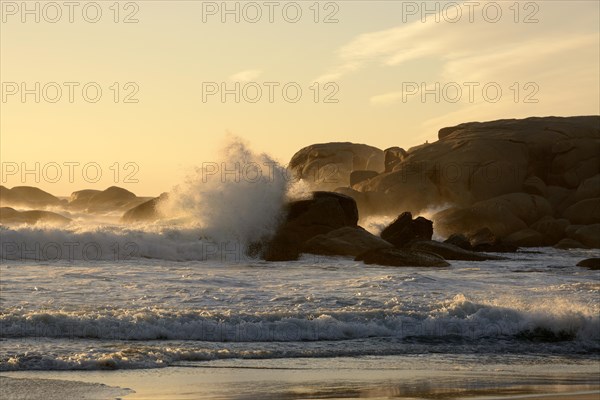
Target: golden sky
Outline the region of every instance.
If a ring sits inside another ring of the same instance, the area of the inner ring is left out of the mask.
[[[599,1],[525,1],[419,2],[383,1],[212,2],[194,1],[74,2],[70,8],[64,2],[2,1],[0,34],[1,132],[2,185],[33,185],[60,196],[85,188],[103,189],[115,183],[140,195],[157,195],[181,181],[189,168],[217,160],[216,154],[228,133],[245,139],[255,151],[269,153],[285,165],[299,148],[316,142],[347,141],[366,143],[383,148],[394,146],[409,147],[436,139],[439,128],[462,122],[533,116],[598,114],[600,110]],[[40,171],[22,175],[23,168],[35,171],[38,162]],[[103,172],[95,182],[95,171]],[[62,175],[56,179],[57,165]]]

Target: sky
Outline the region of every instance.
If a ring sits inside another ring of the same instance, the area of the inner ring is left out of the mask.
[[[108,1],[84,2],[0,1],[0,78],[2,88],[0,107],[0,152],[3,186],[31,185],[61,196],[86,188],[103,189],[114,184],[145,196],[158,195],[182,181],[194,167],[219,160],[218,151],[230,137],[241,137],[255,152],[266,152],[285,166],[298,149],[314,143],[345,141],[369,144],[384,149],[395,145],[405,148],[436,140],[438,129],[464,122],[552,115],[564,116],[600,114],[600,13],[598,1],[469,1],[465,2],[349,1],[244,2],[168,1]]]

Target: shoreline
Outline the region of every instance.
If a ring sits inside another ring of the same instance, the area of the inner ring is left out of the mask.
[[[209,398],[229,399],[252,398],[275,399],[345,398],[462,399],[478,400],[511,399],[561,400],[565,399],[600,400],[600,381],[597,372],[598,362],[591,361],[580,364],[559,363],[528,365],[482,364],[480,369],[458,364],[450,368],[437,368],[435,361],[425,364],[416,362],[415,368],[405,359],[392,356],[379,357],[258,360],[221,360],[206,362],[191,362],[159,369],[99,371],[13,371],[0,373],[2,399],[33,398],[48,392],[57,397],[43,396],[47,399],[67,398],[74,393],[94,394],[90,398],[154,399],[186,399]],[[38,392],[31,392],[34,387]]]

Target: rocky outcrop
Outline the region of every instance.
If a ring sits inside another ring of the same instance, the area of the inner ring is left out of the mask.
[[[280,261],[297,259],[308,240],[318,235],[323,235],[340,228],[347,227],[357,228],[358,212],[355,201],[350,197],[341,194],[330,192],[314,192],[312,199],[296,201],[288,204],[285,213],[285,218],[274,236],[265,247],[262,253],[263,258],[270,261]]]
[[[345,143],[325,143],[311,145],[300,150],[293,156],[289,164],[289,168],[293,176],[298,179],[302,179],[322,190],[332,190],[341,186],[350,186],[350,176],[353,171],[362,170],[370,170],[380,172],[384,170],[384,156],[383,151],[377,148],[363,144]]]
[[[575,229],[568,230],[567,233],[571,239],[573,239],[579,242],[588,247],[595,248],[600,248],[600,224],[594,224],[590,225],[585,225],[572,227]]]
[[[397,214],[406,210],[417,214],[432,208],[448,208],[434,219],[437,230],[443,237],[457,232],[469,235],[482,228],[489,228],[500,240],[512,234],[515,241],[533,243],[534,234],[528,228],[541,234],[543,245],[554,245],[569,235],[560,234],[564,219],[572,225],[587,225],[600,223],[600,116],[581,116],[577,117],[541,117],[468,123],[441,129],[438,135],[439,141],[414,147],[405,151],[399,147],[385,149],[382,168],[367,168],[381,173],[366,179],[360,178],[347,185],[344,179],[335,182],[336,191],[355,197],[362,216],[373,214]],[[301,160],[327,160],[336,148],[343,155],[347,144],[315,145],[327,149],[328,155],[313,154],[312,158],[308,156],[309,150],[304,150]],[[540,229],[540,222],[546,216],[562,222],[554,223],[551,235]],[[344,175],[350,175],[351,156],[338,156],[346,161],[336,161],[335,165],[344,165]],[[526,232],[530,239],[523,239]]]
[[[449,243],[443,243],[435,241],[417,241],[409,245],[410,249],[415,251],[435,254],[446,260],[484,261],[487,260],[500,260],[504,258],[496,256],[493,255],[466,250],[462,248]]]
[[[0,223],[8,225],[32,224],[43,223],[54,224],[59,225],[68,223],[72,220],[57,213],[46,211],[38,210],[18,211],[9,207],[0,207]]]
[[[600,270],[600,258],[589,258],[591,259],[586,259],[581,261],[577,263],[577,266],[587,268],[591,270]]]
[[[72,193],[69,202],[69,208],[86,211],[92,213],[96,213],[128,210],[150,199],[143,197],[138,197],[133,193],[125,189],[116,186],[112,186],[102,191],[88,189]]]
[[[3,207],[17,207],[38,208],[55,207],[63,204],[60,199],[47,192],[35,187],[25,186],[16,186],[10,189],[0,185],[0,205]]]
[[[422,217],[412,218],[412,214],[409,212],[404,212],[395,220],[381,232],[381,238],[387,241],[397,247],[402,247],[407,245],[411,242],[417,240],[431,240],[433,233],[433,222]]]
[[[315,236],[307,241],[303,247],[304,252],[321,255],[326,255],[351,256],[355,257],[367,251],[382,248],[388,248],[393,247],[393,245],[359,227],[344,227],[332,231],[328,233]]]
[[[164,193],[157,197],[142,203],[130,209],[124,213],[121,219],[124,222],[132,223],[133,222],[149,222],[157,220],[161,218],[160,212],[157,208],[158,204],[162,201],[166,201],[168,197],[168,193]]]
[[[434,254],[415,251],[409,249],[387,248],[381,248],[379,249],[370,250],[360,255],[355,258],[356,261],[362,261],[366,264],[374,264],[386,266],[421,267],[446,267],[451,265],[441,257]]]

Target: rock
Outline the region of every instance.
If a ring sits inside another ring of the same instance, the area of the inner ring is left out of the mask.
[[[547,190],[546,185],[540,178],[536,176],[528,177],[523,184],[523,191],[526,193],[540,196],[545,197],[547,196]]]
[[[433,217],[438,232],[443,236],[458,232],[469,235],[483,228],[489,228],[495,236],[501,238],[505,237],[512,233],[525,229],[530,224],[547,215],[552,215],[552,208],[546,199],[541,197],[524,193],[512,193],[475,203],[472,207],[463,208],[453,207],[437,213]]]
[[[574,201],[574,195],[572,191],[568,189],[562,187],[556,186],[548,186],[547,189],[548,194],[547,199],[550,204],[552,208],[558,215],[562,215],[565,209],[572,205]]]
[[[134,207],[125,212],[121,218],[123,222],[130,222],[153,221],[160,219],[160,214],[157,208],[158,202],[165,201],[168,197],[168,193],[162,193],[159,197],[149,200]]]
[[[440,130],[438,141],[409,149],[400,160],[388,155],[394,166],[368,181],[364,181],[355,186],[358,191],[383,193],[387,195],[384,200],[393,212],[409,210],[416,214],[427,208],[451,204],[457,208],[467,208],[475,203],[512,193],[519,193],[524,190],[540,197],[552,196],[555,201],[556,191],[551,192],[548,186],[561,187],[570,190],[577,188],[584,181],[598,174],[600,167],[600,117],[596,116],[528,118],[519,120],[502,120],[479,123],[472,122]],[[541,215],[531,221],[525,221],[526,224],[534,223]]]
[[[443,242],[446,243],[456,246],[465,250],[472,250],[472,247],[470,242],[465,235],[461,234],[452,234]]]
[[[289,164],[292,175],[298,179],[303,179],[314,185],[314,187],[323,190],[331,190],[341,186],[350,186],[350,175],[352,171],[361,170],[384,171],[384,155],[382,150],[368,145],[349,143],[324,143],[311,145],[300,150],[293,156]]]
[[[543,240],[543,245],[550,246],[555,244],[565,237],[566,233],[565,234],[566,229],[570,224],[567,219],[556,219],[550,216],[545,216],[535,223],[531,225],[531,229],[532,229],[542,234]]]
[[[410,244],[409,248],[416,251],[435,254],[446,260],[484,261],[487,260],[500,260],[505,258],[496,256],[483,254],[463,249],[449,243],[443,243],[435,241],[417,241]]]
[[[385,164],[384,172],[392,172],[396,165],[400,164],[407,155],[407,152],[403,149],[399,147],[392,147],[384,150],[384,166]]]
[[[573,238],[586,246],[593,248],[600,248],[600,224],[594,224],[590,225],[586,225],[582,226],[575,231],[573,235]]]
[[[553,247],[559,249],[573,249],[582,248],[586,248],[588,247],[579,242],[573,239],[568,238],[564,238],[554,245]]]
[[[575,201],[580,201],[593,198],[600,198],[600,174],[598,174],[593,177],[587,179],[582,182],[577,189],[575,196]]]
[[[586,259],[581,261],[577,263],[577,266],[583,267],[587,268],[591,270],[600,270],[600,258],[589,258],[591,259]]]
[[[34,208],[41,208],[59,206],[62,204],[61,200],[49,193],[35,187],[25,186],[16,186],[10,189],[0,185],[0,203],[3,207],[10,206]]]
[[[312,199],[296,201],[287,205],[285,212],[285,217],[271,241],[266,245],[263,254],[263,258],[269,261],[279,261],[296,259],[307,241],[315,236],[328,233],[334,230],[345,227],[357,228],[358,212],[355,201],[350,197],[338,193],[328,192],[314,192]]]
[[[366,264],[374,264],[387,266],[440,267],[446,267],[451,265],[444,260],[444,259],[436,255],[429,253],[424,253],[405,249],[389,248],[384,248],[380,249],[374,249],[361,254],[354,259],[357,261],[362,261]]]
[[[101,192],[100,190],[86,189],[87,190],[76,191],[71,194],[68,204],[70,208],[79,209],[83,209],[87,208],[90,198],[97,194]]]
[[[52,224],[65,224],[70,222],[70,219],[59,214],[53,212],[38,210],[18,211],[9,207],[0,207],[0,223],[8,225],[27,224],[47,223]]]
[[[369,170],[355,170],[357,171],[352,171],[350,175],[350,185],[351,187],[358,183],[369,180],[370,179],[378,175],[378,172]]]
[[[72,193],[69,203],[70,208],[81,209],[93,213],[97,213],[115,211],[125,211],[137,206],[151,199],[143,197],[138,197],[133,193],[120,187],[112,186],[103,191],[91,190],[84,190]]]
[[[413,220],[411,212],[404,212],[395,220],[381,232],[381,238],[397,247],[402,247],[415,240],[431,240],[433,233],[433,223],[423,217],[419,217]]]
[[[302,250],[304,252],[321,255],[357,256],[369,250],[389,247],[393,247],[393,245],[359,227],[344,227],[332,231],[326,234],[315,236],[307,241]]]
[[[487,228],[482,228],[469,237],[469,238],[473,251],[492,252],[516,252],[518,249],[518,247],[512,244],[505,243],[495,236],[491,230]]]
[[[544,242],[542,234],[530,228],[527,228],[520,231],[513,233],[504,239],[504,241],[510,244],[520,247],[542,247]]]
[[[580,201],[566,209],[562,216],[574,224],[591,224],[600,223],[600,197]]]

